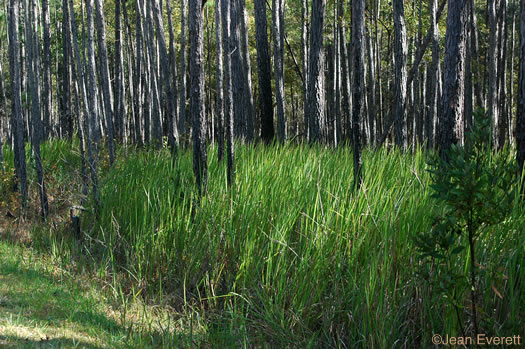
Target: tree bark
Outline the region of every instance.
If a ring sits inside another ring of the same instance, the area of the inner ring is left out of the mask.
[[[187,72],[186,65],[187,56],[186,51],[186,36],[187,26],[186,22],[187,16],[187,8],[188,0],[181,0],[181,30],[180,39],[181,51],[180,56],[181,61],[179,89],[179,118],[178,122],[179,134],[181,137],[185,137],[186,121],[186,76]]]
[[[234,49],[234,45],[231,41],[230,29],[230,1],[220,0],[222,15],[222,26],[224,50],[225,86],[224,85],[225,97],[225,117],[227,157],[227,182],[230,187],[233,185],[234,177],[234,148],[233,135],[234,131],[233,110],[232,72],[231,65],[231,53]]]
[[[89,113],[87,117],[88,141],[88,153],[91,173],[92,189],[96,206],[98,206],[99,201],[98,194],[98,178],[97,173],[98,151],[98,142],[100,138],[98,102],[98,96],[96,82],[96,72],[94,35],[93,0],[86,0],[87,26],[87,73],[88,77],[87,82],[87,89],[89,96],[88,101]]]
[[[443,84],[442,109],[440,115],[440,151],[443,156],[451,145],[456,143],[463,138],[463,125],[464,85],[465,51],[465,42],[467,6],[465,0],[449,0],[447,23],[447,28],[445,40],[445,52],[444,65]]]
[[[22,212],[24,215],[27,201],[27,183],[26,160],[23,118],[21,102],[20,69],[20,56],[19,31],[18,27],[19,23],[19,0],[10,0],[9,15],[9,56],[10,66],[11,88],[11,101],[12,105],[11,114],[13,129],[14,157],[14,165],[21,196]]]
[[[43,55],[42,59],[43,77],[42,104],[43,110],[43,138],[46,139],[50,136],[52,120],[52,90],[51,67],[51,50],[50,19],[49,4],[48,0],[42,0],[42,12],[43,34]]]
[[[115,159],[114,148],[113,111],[112,109],[113,101],[110,79],[109,67],[107,53],[105,20],[101,0],[95,0],[98,44],[98,52],[101,65],[100,67],[102,91],[103,95],[103,103],[106,116],[107,138],[106,142],[107,142],[109,153],[110,165],[112,165]]]
[[[162,113],[160,99],[160,91],[159,87],[160,83],[157,77],[157,59],[158,55],[155,49],[154,40],[155,36],[153,20],[153,8],[152,0],[146,0],[146,24],[148,32],[148,40],[146,40],[148,48],[149,68],[149,84],[151,99],[151,115],[153,138],[154,143],[156,147],[160,147],[162,144],[162,126],[161,122],[162,118]]]
[[[217,0],[215,8],[215,23],[216,45],[216,107],[217,129],[218,151],[218,161],[220,162],[224,157],[224,100],[223,96],[224,92],[223,56],[223,52],[222,17],[221,9],[222,5],[222,2],[227,0]]]
[[[274,63],[275,83],[277,110],[277,134],[280,142],[284,142],[286,138],[285,111],[284,86],[284,23],[281,22],[284,17],[284,0],[273,0],[272,4],[273,6],[273,27],[274,49]]]
[[[205,108],[205,90],[203,56],[203,19],[202,6],[207,1],[195,0],[189,0],[189,16],[190,60],[190,67],[191,87],[190,102],[193,124],[193,128],[192,132],[193,138],[193,167],[199,192],[201,194],[207,183],[207,164],[206,141]]]
[[[363,182],[362,173],[361,141],[360,137],[361,123],[364,118],[364,111],[365,89],[364,83],[365,79],[365,48],[364,44],[365,30],[365,0],[354,0],[352,3],[352,58],[353,79],[352,118],[352,135],[354,171],[354,190],[359,189]]]
[[[250,143],[254,137],[254,119],[255,113],[253,93],[252,88],[251,65],[249,51],[249,42],[247,20],[247,16],[245,0],[240,0],[240,12],[241,36],[242,34],[241,42],[243,62],[244,72],[244,97],[246,121],[246,140]]]
[[[403,149],[407,149],[407,107],[406,103],[407,85],[407,42],[403,0],[393,0],[394,32],[395,39],[394,40],[395,64],[394,103],[393,112],[395,116],[395,137],[396,145]]]
[[[32,124],[31,131],[31,146],[37,174],[39,196],[40,196],[41,209],[40,214],[45,219],[48,213],[48,202],[44,177],[44,171],[41,158],[40,148],[40,144],[43,137],[43,126],[41,116],[40,83],[40,67],[38,33],[37,4],[36,0],[30,0],[30,3],[26,2],[25,15],[25,41],[27,56],[27,69],[29,77],[31,112],[31,120]]]
[[[523,180],[523,175],[525,159],[525,0],[520,0],[520,36],[519,57],[518,102],[517,106],[516,127],[517,162],[520,176]],[[525,185],[522,185],[522,193],[525,197]]]
[[[309,127],[309,142],[319,141],[322,137],[321,132],[323,128],[325,116],[323,77],[324,62],[323,55],[323,30],[326,4],[326,0],[312,0],[311,28],[309,56],[308,62],[309,64],[308,80],[307,85],[308,85],[307,102],[307,116]]]
[[[122,0],[115,0],[115,41],[114,64],[114,105],[113,105],[115,125],[115,137],[121,141],[126,140],[125,120],[126,116],[125,80],[124,75],[124,55],[122,41],[123,41],[122,32],[122,17],[121,12]]]
[[[273,114],[271,79],[271,70],[267,31],[267,18],[266,13],[265,0],[254,0],[256,35],[257,59],[259,90],[259,94],[261,113],[261,138],[267,143],[271,142],[274,137]]]

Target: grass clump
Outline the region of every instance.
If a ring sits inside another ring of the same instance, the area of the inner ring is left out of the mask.
[[[228,189],[226,183],[226,167],[210,155],[208,188],[197,207],[195,203],[191,153],[183,153],[173,161],[167,152],[141,152],[118,161],[105,179],[101,194],[100,216],[89,228],[100,249],[107,257],[115,270],[123,271],[136,281],[132,286],[151,296],[169,298],[168,302],[178,310],[197,312],[208,339],[214,343],[235,345],[264,343],[279,346],[338,346],[343,344],[386,347],[408,345],[426,345],[433,333],[442,333],[457,325],[456,318],[444,311],[442,302],[433,303],[431,288],[417,277],[420,262],[415,252],[414,237],[418,232],[429,230],[432,224],[432,213],[440,210],[440,204],[432,197],[423,153],[406,154],[385,150],[364,153],[365,172],[363,188],[352,195],[352,156],[349,148],[329,149],[288,145],[238,146],[235,187]],[[486,330],[504,327],[518,331],[523,308],[519,303],[523,270],[511,263],[523,258],[523,229],[522,207],[515,207],[506,223],[494,226],[491,236],[479,237],[481,244],[493,244],[492,248],[479,255],[480,262],[505,260],[508,264],[502,271],[508,278],[501,290],[503,299],[493,299],[493,291],[480,295],[479,302],[492,306],[505,307],[513,303],[514,314],[484,314]],[[510,251],[501,246],[515,245]],[[467,263],[462,256],[458,263]]]

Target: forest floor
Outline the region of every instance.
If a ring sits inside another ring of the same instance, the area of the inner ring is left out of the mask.
[[[162,332],[167,331],[170,325],[164,321],[167,317],[158,309],[146,306],[137,299],[125,303],[120,302],[111,295],[109,284],[93,274],[72,271],[71,262],[68,268],[59,263],[48,255],[40,253],[28,245],[27,236],[22,243],[18,237],[0,234],[0,348],[158,348],[164,340]]]

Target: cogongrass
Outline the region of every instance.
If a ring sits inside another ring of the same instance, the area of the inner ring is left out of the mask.
[[[237,147],[234,188],[227,188],[225,164],[216,162],[216,148],[210,147],[208,186],[202,198],[197,199],[192,170],[192,152],[184,152],[172,160],[167,151],[136,152],[118,160],[105,178],[101,194],[100,214],[90,232],[107,245],[106,254],[116,270],[125,270],[144,290],[173,297],[172,304],[182,310],[197,309],[215,342],[225,333],[229,345],[266,343],[271,346],[338,346],[342,344],[369,347],[416,346],[429,344],[432,333],[459,334],[455,316],[418,275],[419,265],[412,240],[417,232],[430,229],[432,213],[440,209],[431,197],[423,152],[407,153],[385,150],[364,152],[364,185],[358,192],[352,192],[352,154],[349,148],[334,149],[289,145],[250,145]],[[490,288],[494,278],[487,274],[480,282],[480,301],[485,311],[483,325],[487,333],[508,329],[510,335],[522,329],[523,302],[523,206],[516,206],[509,219],[492,232],[487,232],[479,246],[480,265],[497,265],[508,280],[498,288],[504,298],[500,300]],[[466,266],[468,262],[464,255],[458,264]]]
[[[216,147],[209,147],[208,186],[200,199],[196,196],[191,151],[180,152],[173,160],[167,150],[140,150],[121,148],[112,169],[102,160],[99,215],[90,206],[83,218],[83,229],[91,237],[83,241],[84,249],[99,266],[112,273],[117,294],[148,295],[149,299],[170,304],[185,319],[181,335],[189,335],[190,343],[208,343],[216,347],[261,345],[271,347],[427,347],[433,334],[460,335],[456,315],[448,303],[439,297],[422,277],[420,264],[413,243],[414,234],[430,229],[432,216],[441,211],[431,194],[423,150],[407,153],[384,149],[364,152],[364,185],[358,192],[352,192],[353,170],[351,149],[344,147],[334,149],[317,146],[277,145],[238,145],[236,151],[235,186],[227,188],[226,164],[216,162]],[[476,256],[480,266],[478,307],[481,311],[481,327],[487,335],[523,335],[524,302],[525,208],[517,203],[505,222],[480,236]],[[66,142],[53,141],[42,145],[46,172],[55,188],[69,179],[78,191],[80,158],[76,147]],[[467,253],[458,256],[457,267],[468,268]],[[470,312],[466,298],[461,307],[465,323]],[[6,157],[9,167],[13,155],[8,151]],[[59,251],[68,251],[63,242]]]

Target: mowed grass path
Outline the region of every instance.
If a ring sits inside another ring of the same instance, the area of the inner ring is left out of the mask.
[[[123,314],[122,306],[111,299],[101,286],[101,281],[90,280],[88,275],[73,274],[63,269],[48,256],[41,255],[29,247],[1,239],[0,244],[0,348],[152,348],[185,346],[184,342],[172,337],[168,332],[174,332],[168,323],[166,330],[162,328],[162,318],[159,314],[153,315],[151,308],[136,304],[127,304],[130,308],[128,314]]]

